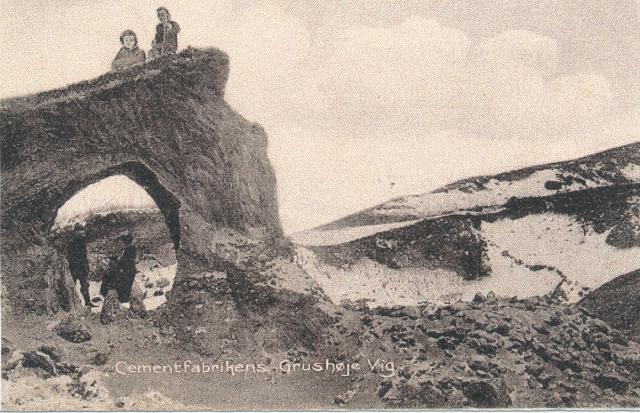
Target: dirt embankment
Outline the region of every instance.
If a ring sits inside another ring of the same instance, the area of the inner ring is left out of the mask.
[[[179,276],[206,270],[211,255],[208,246],[209,232],[225,227],[278,238],[282,232],[277,210],[276,179],[267,156],[267,135],[261,127],[237,114],[224,100],[224,89],[229,70],[227,54],[215,49],[201,50],[190,48],[177,55],[159,59],[121,72],[109,73],[93,80],[34,95],[2,101],[0,105],[0,143],[2,159],[2,265],[6,298],[14,307],[33,312],[46,313],[62,309],[60,289],[65,285],[58,276],[65,260],[47,238],[58,209],[80,189],[114,175],[125,175],[145,189],[157,205],[164,218],[179,261]]]
[[[431,408],[490,407],[640,407],[640,346],[582,308],[562,305],[547,297],[524,300],[477,296],[474,302],[435,307],[428,306],[367,309],[359,306],[336,307],[329,313],[313,313],[319,301],[303,303],[300,296],[275,301],[267,289],[246,279],[228,280],[227,293],[213,292],[210,282],[184,284],[180,307],[185,310],[188,300],[195,310],[155,328],[156,319],[123,314],[108,329],[99,327],[99,321],[88,318],[64,331],[78,333],[67,337],[86,340],[83,329],[91,332],[88,341],[66,344],[55,324],[48,335],[44,324],[31,323],[41,344],[22,347],[23,343],[3,343],[9,363],[3,368],[5,406],[21,409],[37,406],[57,406],[47,401],[60,400],[70,406],[141,408],[152,400],[167,400],[168,406],[248,408],[254,406],[330,408],[335,407],[364,408],[380,407]],[[265,365],[263,374],[155,375],[152,389],[140,374],[122,377],[114,372],[117,360],[141,364],[171,364],[188,359],[197,362],[243,364],[248,362]],[[338,366],[340,372],[302,370],[317,363],[323,366]],[[301,400],[292,389],[314,393],[308,400]],[[147,395],[151,389],[175,400]],[[35,389],[29,396],[22,390],[27,384]],[[194,390],[176,392],[176,385]],[[166,317],[176,308],[167,307]],[[290,369],[283,372],[282,363]]]
[[[640,270],[638,270],[621,276],[607,283],[597,290],[586,296],[579,304],[585,307],[596,316],[606,321],[613,327],[620,330],[628,337],[636,342],[640,342]]]

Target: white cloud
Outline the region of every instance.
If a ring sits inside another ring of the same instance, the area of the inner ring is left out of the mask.
[[[587,134],[590,139],[596,138],[603,133],[603,127],[607,127],[619,114],[616,110],[609,80],[601,76],[585,74],[578,74],[559,77],[549,82],[545,88],[545,101],[543,102],[544,120],[548,122],[549,134],[554,135],[578,136]]]
[[[303,24],[299,21],[281,10],[265,2],[233,13],[229,23],[217,46],[228,52],[231,60],[231,70],[227,93],[227,97],[238,110],[249,117],[271,124],[290,116],[306,104],[304,81],[308,73],[308,62],[313,53],[309,37]]]
[[[556,73],[559,59],[559,47],[555,39],[526,30],[507,30],[494,37],[479,40],[476,47],[481,64],[497,69],[503,70],[514,66],[521,67],[526,67],[537,72],[541,76],[549,76]]]
[[[181,24],[180,45],[213,46],[225,50],[232,60],[226,98],[243,116],[263,124],[270,136],[270,154],[278,176],[281,211],[286,229],[312,226],[396,195],[427,190],[457,178],[551,160],[565,159],[640,139],[640,94],[635,81],[635,111],[621,112],[611,84],[614,63],[598,63],[615,54],[615,33],[603,37],[591,36],[580,49],[580,25],[571,20],[566,8],[558,6],[558,16],[544,8],[514,8],[535,12],[556,31],[513,30],[525,24],[496,24],[471,36],[459,27],[470,27],[469,21],[454,14],[445,19],[409,15],[409,8],[365,1],[346,4],[319,2],[309,9],[305,2],[229,0],[197,1],[165,0],[173,18]],[[143,47],[147,50],[154,33],[156,4],[150,0],[87,2],[72,0],[25,0],[10,5],[1,47],[6,48],[2,96],[50,88],[95,76],[106,71],[119,47],[118,34],[125,28],[135,29]],[[494,5],[495,21],[523,22],[521,14]],[[486,5],[472,2],[463,11],[483,9]],[[424,2],[413,2],[415,14],[425,8]],[[496,33],[495,28],[508,26],[509,30]],[[580,19],[588,29],[595,23]]]
[[[455,104],[462,66],[469,50],[469,39],[462,31],[442,26],[437,21],[411,17],[398,25],[386,28],[361,26],[351,28],[337,38],[331,51],[325,56],[318,72],[324,89],[329,95],[330,108],[326,108],[328,114],[336,118],[339,127],[361,136],[370,134],[372,128],[381,128],[388,131],[403,128],[442,123],[442,118],[455,111]]]
[[[501,138],[520,137],[524,139],[551,140],[570,138],[580,141],[586,138],[593,140],[609,139],[605,132],[621,114],[617,111],[610,81],[603,76],[587,73],[571,74],[558,76],[559,46],[554,39],[523,30],[505,32],[477,43],[470,59],[468,84],[465,90],[469,93],[471,102],[466,125],[470,130],[482,136]]]

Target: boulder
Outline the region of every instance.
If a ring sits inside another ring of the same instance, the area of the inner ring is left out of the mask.
[[[105,365],[108,361],[109,360],[109,356],[108,354],[104,352],[98,351],[91,357],[90,362],[90,363],[94,365],[99,366]]]
[[[120,304],[115,290],[110,290],[105,298],[103,306],[100,315],[100,320],[103,325],[108,325],[114,322],[118,317],[121,312],[120,308]]]
[[[468,400],[471,407],[484,408],[506,408],[511,406],[511,399],[509,395],[509,390],[505,383],[501,381],[497,382],[477,381],[465,382],[462,385],[462,391],[464,395]]]
[[[477,292],[474,296],[472,300],[472,302],[477,304],[485,302],[487,299],[483,293],[481,292]]]
[[[49,355],[43,352],[39,351],[29,351],[23,353],[24,358],[22,364],[24,367],[31,368],[38,368],[43,370],[53,375],[57,375],[57,370],[56,365],[54,361]]]
[[[146,317],[147,313],[144,303],[144,292],[138,282],[134,282],[131,293],[130,303],[131,305],[130,309],[130,313],[138,317]]]
[[[337,405],[338,406],[343,406],[349,403],[356,393],[356,390],[351,389],[353,390],[349,390],[342,394],[338,395],[334,398],[333,404]]]
[[[37,349],[40,351],[48,355],[53,361],[58,362],[61,360],[61,355],[60,350],[53,346],[49,345],[42,345]]]
[[[2,357],[8,357],[13,351],[14,346],[12,342],[6,338],[2,337],[1,342],[1,353]]]
[[[617,393],[625,393],[629,387],[629,383],[626,379],[616,372],[611,370],[606,370],[602,372],[602,373],[595,377],[595,383],[600,387],[604,389],[610,389]]]
[[[105,397],[108,393],[108,392],[101,383],[102,374],[95,370],[90,370],[80,375],[74,393],[84,399],[90,399],[100,397]]]
[[[67,318],[57,326],[55,330],[58,335],[66,340],[71,342],[78,343],[85,342],[90,340],[92,336],[88,329],[81,323],[77,320],[72,317]]]

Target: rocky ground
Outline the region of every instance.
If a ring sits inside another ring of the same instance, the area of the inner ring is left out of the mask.
[[[220,266],[210,272],[176,281],[167,303],[151,313],[134,306],[128,310],[115,309],[107,325],[99,314],[86,313],[71,317],[61,314],[50,317],[24,316],[3,312],[3,408],[23,410],[34,408],[148,409],[245,408],[297,408],[554,407],[640,407],[640,345],[590,312],[583,304],[568,305],[548,296],[525,299],[478,295],[471,301],[440,305],[425,303],[418,306],[369,308],[364,301],[333,305],[308,275],[293,263],[293,255],[253,241],[234,232],[221,232],[212,244],[221,258]],[[115,370],[118,360],[133,364],[182,362],[187,359],[197,362],[265,365],[263,373],[121,375]],[[304,371],[304,367],[319,363],[326,367],[327,360],[339,370]],[[300,363],[298,370],[283,371],[282,364]]]
[[[22,319],[29,327],[16,330],[12,320],[5,318],[2,345],[2,410],[110,410],[120,408],[140,410],[175,409],[185,409],[184,404],[168,398],[152,388],[132,394],[118,395],[117,389],[107,387],[110,368],[104,368],[121,352],[128,351],[132,339],[140,340],[140,348],[148,342],[144,334],[136,334],[134,330],[146,330],[144,322],[128,320],[123,317],[117,325],[100,329],[99,318],[88,313],[84,316],[63,318],[59,321],[48,321],[40,319]]]
[[[638,406],[640,394],[638,383],[640,368],[640,346],[599,320],[590,317],[586,311],[553,303],[549,298],[517,300],[487,298],[479,296],[474,302],[456,304],[411,314],[408,310],[387,311],[384,317],[366,314],[361,317],[363,336],[385,337],[385,344],[408,357],[396,376],[380,383],[378,394],[387,405],[401,407],[583,407]]]
[[[2,382],[2,408],[14,410],[114,409],[135,410],[248,409],[347,408],[562,407],[640,407],[640,351],[634,305],[637,300],[637,271],[620,277],[587,295],[580,303],[568,303],[562,293],[522,299],[502,295],[477,293],[472,300],[453,300],[443,304],[425,300],[413,306],[371,306],[369,300],[334,302],[313,276],[297,265],[300,258],[290,245],[259,242],[234,230],[219,230],[209,243],[219,260],[209,271],[175,279],[164,303],[150,312],[141,290],[137,290],[130,309],[121,309],[111,295],[99,312],[60,313],[41,316],[20,312],[3,303]],[[116,365],[172,365],[187,360],[200,364],[263,365],[265,371],[233,373],[223,367],[217,374],[119,374]],[[142,253],[141,269],[165,263],[149,250]],[[147,277],[150,291],[161,288]]]
[[[112,293],[98,312],[60,312],[43,315],[15,310],[2,298],[2,408],[16,410],[53,409],[259,409],[502,408],[605,408],[640,407],[640,350],[638,327],[638,210],[638,197],[637,145],[618,150],[615,164],[601,154],[577,162],[511,173],[500,181],[480,178],[437,192],[465,199],[467,194],[487,192],[505,202],[495,209],[489,201],[481,210],[424,218],[413,212],[428,205],[408,200],[378,208],[388,217],[379,222],[380,211],[372,210],[345,227],[315,231],[314,243],[296,245],[229,229],[214,230],[205,241],[212,257],[204,270],[188,272],[166,285],[147,275],[127,310],[118,306]],[[159,221],[138,230],[142,244],[140,267],[147,273],[174,263],[165,260],[166,240],[158,243],[146,230],[164,225]],[[157,308],[145,305],[144,288],[167,297]],[[199,367],[184,374],[164,368],[188,362]],[[99,255],[112,243],[106,240],[93,242],[92,254]],[[112,224],[108,219],[95,222],[105,228]],[[402,221],[408,225],[381,228]],[[152,366],[160,366],[162,373],[154,374]],[[205,363],[213,372],[203,373]]]

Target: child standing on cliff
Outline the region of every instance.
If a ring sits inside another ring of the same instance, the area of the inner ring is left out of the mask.
[[[152,48],[150,52],[150,58],[152,59],[167,54],[172,54],[176,53],[178,46],[177,35],[180,31],[180,26],[174,21],[170,20],[170,13],[166,7],[159,7],[157,10],[157,14],[160,22],[156,27],[156,34],[152,44]]]
[[[112,70],[121,70],[134,65],[144,63],[146,58],[144,51],[139,48],[136,33],[130,30],[125,30],[120,36],[120,40],[122,47],[112,62]]]

